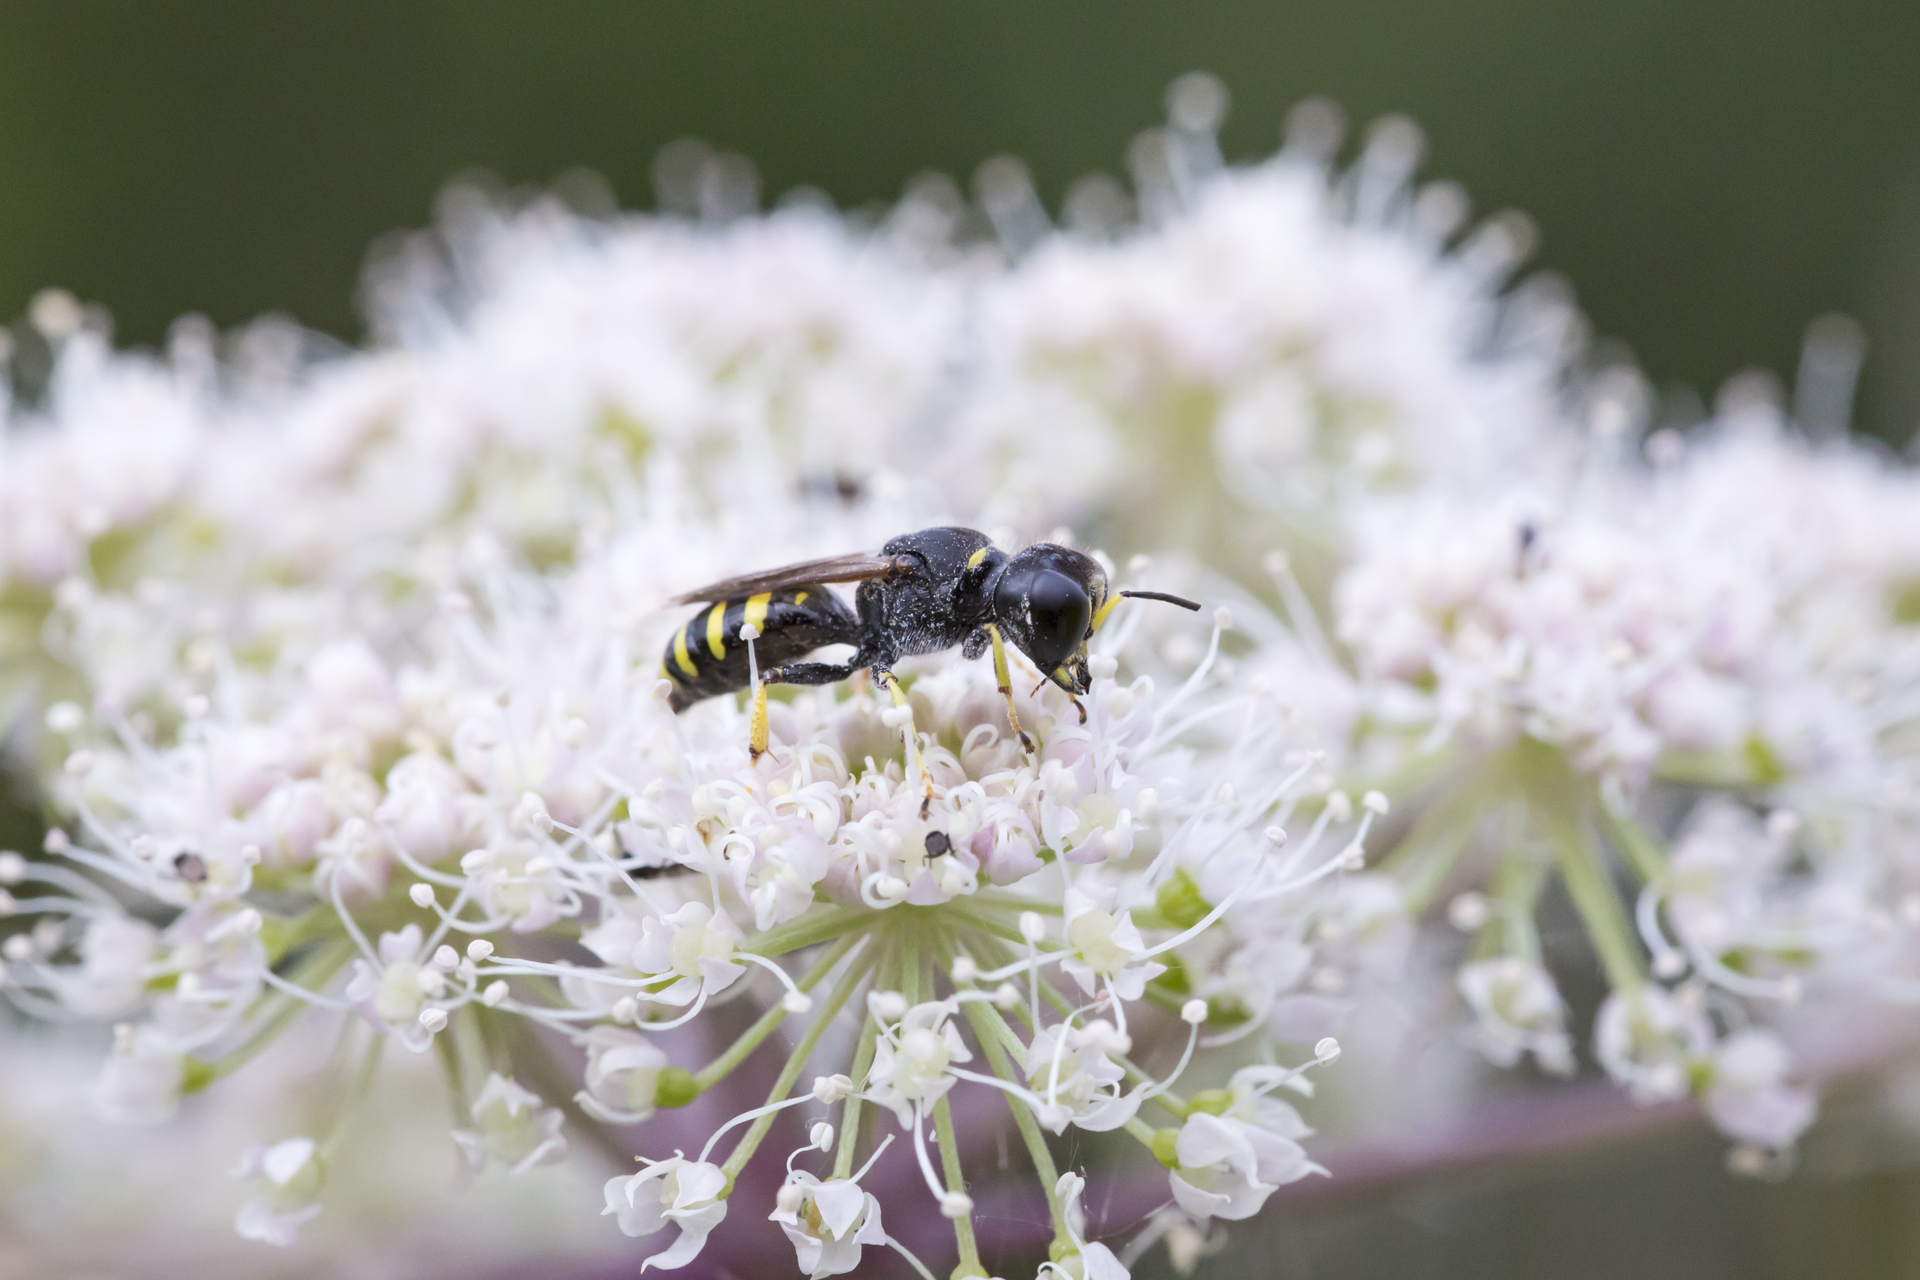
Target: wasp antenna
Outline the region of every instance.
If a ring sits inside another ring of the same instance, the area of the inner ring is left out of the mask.
[[[1179,606],[1188,610],[1198,612],[1203,607],[1198,603],[1182,597],[1166,593],[1147,591],[1122,590],[1118,594],[1124,597],[1159,601]]]

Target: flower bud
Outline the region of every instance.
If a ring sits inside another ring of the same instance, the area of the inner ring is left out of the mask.
[[[813,1096],[822,1103],[831,1105],[842,1101],[853,1092],[853,1081],[845,1073],[816,1077],[812,1087]]]

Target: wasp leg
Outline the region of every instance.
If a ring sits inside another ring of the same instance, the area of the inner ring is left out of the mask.
[[[768,670],[755,681],[750,726],[750,760],[756,762],[768,748],[769,736],[767,697],[767,684],[819,685],[831,684],[848,678],[860,670],[862,663],[843,664],[816,663],[793,664]]]
[[[1079,719],[1079,724],[1083,726],[1087,723],[1087,713],[1085,708],[1076,695],[1068,694],[1069,698],[1076,709]]]
[[[813,662],[792,664],[771,669],[765,675],[765,683],[801,685],[821,685],[837,683],[850,678],[867,665],[856,660],[843,664]]]
[[[1034,743],[1020,725],[1012,692],[1010,672],[1003,639],[998,628],[990,623],[983,626],[991,641],[995,673],[998,685],[998,690],[1005,699],[1011,727],[1025,751],[1031,754],[1035,751]]]
[[[901,727],[911,765],[921,778],[924,790],[920,813],[921,820],[928,818],[934,795],[931,776],[920,753],[908,699],[898,680],[889,669],[875,667],[873,676],[888,689],[896,708],[909,708],[909,713]]]
[[[768,750],[769,738],[767,682],[762,680],[755,683],[750,720],[750,762],[755,763]]]

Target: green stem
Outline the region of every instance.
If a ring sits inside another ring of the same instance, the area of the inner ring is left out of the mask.
[[[1496,868],[1491,884],[1494,898],[1499,907],[1476,947],[1476,958],[1484,959],[1502,953],[1517,956],[1536,964],[1540,963],[1541,951],[1534,915],[1538,898],[1546,879],[1546,867],[1539,859],[1514,852],[1505,857]]]
[[[965,1194],[966,1186],[948,1099],[944,1095],[936,1105],[934,1114],[944,1176],[949,1191]],[[980,1263],[971,1214],[952,1219],[960,1258],[955,1275],[985,1275]],[[954,949],[944,932],[934,932],[929,940],[930,960],[937,959],[940,964],[951,967]],[[928,993],[932,995],[932,982],[930,973]]]
[[[1437,893],[1461,853],[1479,827],[1487,806],[1490,769],[1478,768],[1469,773],[1460,788],[1422,814],[1392,853],[1380,862],[1378,869],[1399,879],[1409,915],[1418,915]]]
[[[815,944],[851,932],[858,932],[872,923],[876,913],[863,909],[836,908],[825,913],[805,916],[760,934],[751,945],[739,949],[766,958]]]
[[[1663,880],[1667,872],[1667,859],[1659,844],[1630,814],[1616,813],[1603,803],[1598,806],[1609,832],[1643,885]]]
[[[934,1115],[944,1176],[949,1191],[965,1193],[965,1180],[960,1161],[957,1139],[947,1098],[943,1096],[935,1106]],[[959,1254],[959,1271],[964,1275],[980,1268],[976,1239],[970,1214],[952,1218]]]
[[[343,1139],[351,1120],[370,1090],[387,1038],[385,1034],[374,1032],[372,1041],[363,1060],[361,1069],[343,1100],[331,1130],[319,1149],[319,1155],[323,1165],[331,1162]]]
[[[865,980],[872,965],[857,961],[850,965],[823,1005],[817,1008],[808,1030],[790,1055],[770,1093],[769,1103],[786,1100],[805,1064],[827,1028],[858,986]],[[777,1113],[768,1113],[756,1119],[728,1158],[722,1170],[730,1183],[739,1173],[772,1126]]]
[[[1027,1146],[1045,1193],[1056,1238],[1064,1240],[1068,1235],[1063,1209],[1055,1190],[1058,1174],[1037,1122],[1023,1102],[1007,1093],[1005,1100]],[[1013,1070],[993,1023],[1010,1032],[991,1005],[976,1001],[970,1001],[963,1005],[994,1071],[1003,1079],[1016,1084],[1023,1082]]]
[[[693,1077],[701,1092],[712,1087],[742,1063],[790,1014],[777,1001],[729,1048]],[[865,935],[861,933],[850,933],[839,940],[811,966],[809,970],[796,984],[803,991],[811,990]]]
[[[1560,875],[1611,986],[1624,993],[1636,992],[1643,980],[1638,951],[1629,922],[1601,861],[1602,855],[1583,834],[1573,814],[1551,813],[1546,815],[1556,841]]]
[[[1063,916],[1063,908],[1061,904],[1029,899],[1021,896],[993,890],[981,890],[967,898],[957,901],[1016,912],[1031,911],[1044,916]]]
[[[863,1023],[855,1058],[849,1073],[856,1089],[844,1102],[834,1177],[845,1178],[851,1175],[859,1136],[863,1104],[859,1091],[865,1087],[866,1078],[876,1053],[880,1030],[877,1022],[870,1013]],[[877,946],[885,948],[874,964],[874,990],[885,990],[898,979],[899,952],[892,946],[893,938],[890,930]]]
[[[193,1083],[196,1088],[203,1088],[244,1065],[276,1040],[286,1028],[311,1006],[297,997],[280,994],[281,1007],[240,1045],[202,1069],[197,1068]],[[297,967],[287,979],[302,986],[324,985],[354,953],[353,943],[343,940]]]

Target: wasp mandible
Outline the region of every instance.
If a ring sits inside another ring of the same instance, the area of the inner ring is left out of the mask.
[[[713,696],[754,687],[750,751],[755,760],[767,749],[766,685],[823,685],[841,681],[864,669],[902,706],[907,699],[891,668],[902,657],[935,653],[959,645],[967,659],[978,659],[991,647],[999,691],[1006,699],[1010,725],[1028,752],[1034,744],[1018,723],[1005,647],[1009,641],[1076,702],[1090,687],[1087,642],[1122,597],[1158,600],[1198,612],[1200,604],[1177,596],[1147,591],[1111,591],[1099,562],[1069,547],[1042,542],[1009,555],[976,529],[940,526],[893,538],[875,555],[860,554],[817,560],[726,580],[679,596],[673,604],[710,603],[671,639],[663,658],[663,672],[673,685],[669,701],[675,712]],[[857,649],[844,663],[794,661],[819,647],[845,643]],[[858,582],[852,610],[826,584]],[[911,730],[907,747],[919,766]]]

